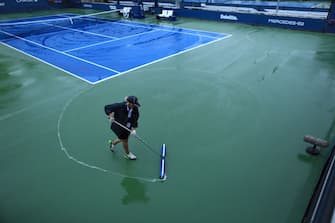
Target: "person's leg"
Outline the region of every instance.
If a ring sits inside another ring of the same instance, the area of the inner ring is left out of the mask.
[[[124,139],[119,140],[122,141],[123,147],[126,153],[126,154],[130,154],[129,153],[128,138]]]
[[[122,141],[118,138],[116,138],[116,139],[112,141],[112,143],[114,146],[121,142]]]
[[[119,143],[121,142],[121,140],[125,138],[124,134],[125,130],[124,130],[119,126],[117,125],[113,122],[111,126],[111,128],[114,133],[117,137],[117,138],[112,141],[111,142],[111,147],[113,147]]]
[[[118,126],[114,123],[112,123],[111,128],[114,133],[117,137],[117,138],[113,140],[109,140],[109,143],[110,149],[113,153],[114,151],[114,149],[115,145],[116,145],[121,142],[121,139],[124,138],[124,130]]]
[[[136,157],[133,153],[129,151],[128,140],[128,138],[124,139],[121,139],[126,155],[127,153],[126,157],[131,160],[135,160],[136,158]]]
[[[112,141],[111,142],[110,147],[112,152],[113,150],[114,152],[114,146],[119,143],[122,142],[123,147],[127,157],[128,158],[132,160],[135,160],[136,158],[136,156],[129,151],[128,138],[130,134],[129,132],[123,129],[119,128],[114,128],[116,127],[112,125],[112,129],[117,136],[119,137]]]
[[[115,145],[119,143],[120,142],[122,141],[118,138],[114,139],[116,140],[111,140],[107,141],[109,142],[109,147],[112,152],[114,152],[115,148]]]

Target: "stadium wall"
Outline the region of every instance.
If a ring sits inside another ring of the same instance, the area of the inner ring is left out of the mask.
[[[176,15],[178,16],[196,18],[203,19],[220,21],[225,22],[242,23],[252,25],[272,26],[273,27],[292,29],[301,30],[313,31],[318,32],[323,32],[327,31],[325,26],[327,21],[323,19],[304,18],[283,16],[276,16],[266,15],[247,13],[227,12],[213,11],[200,10],[184,9],[176,9]]]
[[[328,32],[335,33],[335,0],[332,0],[328,15],[327,20],[326,28],[326,32]]]
[[[273,27],[290,29],[310,31],[319,32],[328,32],[335,33],[335,14],[334,7],[331,7],[329,15],[333,15],[325,19],[294,17],[273,15],[267,15],[247,13],[214,11],[197,9],[190,9],[182,8],[178,9],[174,8],[169,8],[174,11],[175,16],[194,18],[210,20],[214,20],[224,22],[242,23],[252,25],[270,26]],[[119,5],[92,3],[82,3],[79,7],[101,10],[111,10],[117,8],[123,8]],[[159,10],[160,12],[162,8],[160,6]]]
[[[41,10],[54,8],[58,8],[74,6],[82,1],[78,0],[0,0],[0,13],[4,13],[23,12],[28,12],[37,10]]]
[[[39,10],[49,8],[48,0],[0,0],[0,13],[20,12],[27,12],[35,10]]]

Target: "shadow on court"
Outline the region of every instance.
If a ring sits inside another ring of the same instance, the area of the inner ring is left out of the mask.
[[[125,189],[126,193],[122,198],[122,203],[123,205],[127,205],[131,203],[145,203],[149,202],[150,199],[146,193],[147,193],[147,190],[145,184],[136,179],[133,179],[126,177],[122,180],[121,185],[124,189]]]

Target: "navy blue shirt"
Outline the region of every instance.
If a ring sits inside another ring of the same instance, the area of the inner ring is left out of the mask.
[[[128,117],[129,109],[126,102],[122,102],[120,103],[116,103],[108,105],[105,106],[105,111],[106,115],[108,115],[113,112],[114,112],[114,120],[118,122],[125,126],[126,126],[130,129],[131,129],[131,127],[137,128],[138,127],[138,123],[139,115],[138,107],[134,106],[132,109],[131,115],[132,116]],[[130,123],[130,126],[127,126],[127,122],[128,123]]]

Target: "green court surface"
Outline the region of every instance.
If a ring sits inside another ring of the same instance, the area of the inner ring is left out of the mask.
[[[184,222],[201,223],[205,222],[250,223],[295,223],[300,222],[316,185],[323,166],[334,143],[335,129],[335,36],[324,34],[179,18],[176,23],[161,22],[161,24],[207,31],[232,34],[229,38],[169,58],[95,85],[91,85],[50,66],[0,44],[0,139],[1,143],[0,170],[0,222],[6,223],[55,222],[140,222],[153,223]],[[139,159],[135,161],[124,160],[121,144],[113,155],[108,149],[107,140],[114,137],[102,108],[106,104],[122,101],[125,95],[137,95],[141,104],[139,126],[137,133],[158,151],[164,142],[167,147],[167,180],[163,182],[153,182],[159,175],[160,159],[133,137],[130,141],[130,147]],[[321,151],[321,156],[313,157],[305,153],[306,144],[302,138],[307,134],[329,140],[331,145]],[[152,16],[141,21],[158,23]]]

